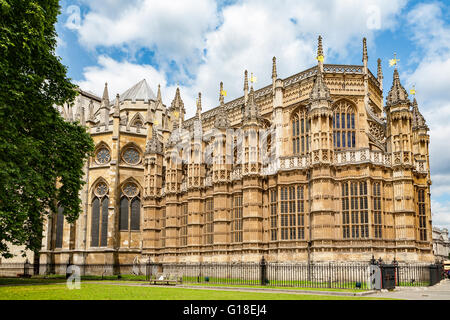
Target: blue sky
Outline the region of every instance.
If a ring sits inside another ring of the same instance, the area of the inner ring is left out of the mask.
[[[164,104],[170,104],[178,84],[187,109],[187,118],[195,114],[195,98],[201,90],[204,111],[218,105],[219,82],[223,81],[227,93],[226,101],[242,95],[244,69],[258,76],[257,89],[270,83],[272,57],[276,55],[278,76],[284,78],[314,65],[318,34],[323,36],[326,63],[361,65],[363,36],[368,38],[369,69],[376,75],[378,57],[382,59],[385,97],[391,85],[393,69],[389,67],[388,61],[396,53],[400,61],[398,66],[402,83],[408,91],[415,84],[419,106],[429,125],[431,138],[432,208],[434,225],[450,228],[450,156],[448,138],[450,134],[450,73],[450,6],[448,1],[360,0],[316,1],[305,0],[261,1],[252,0],[232,1],[194,0],[189,1],[121,0],[64,0],[57,27],[58,45],[56,52],[68,68],[68,75],[85,90],[101,95],[104,83],[108,82],[111,97],[124,91],[145,77],[153,90],[161,83]]]

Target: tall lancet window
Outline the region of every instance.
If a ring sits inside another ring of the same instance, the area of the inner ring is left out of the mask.
[[[425,189],[419,189],[418,192],[418,203],[417,201],[418,208],[419,228],[419,232],[420,240],[422,241],[426,241],[427,239],[427,231],[426,210],[425,194],[426,195]]]
[[[94,193],[92,203],[91,226],[91,247],[106,247],[107,245],[108,216],[108,211],[109,201],[108,192],[109,188],[105,182],[99,182],[94,189]]]
[[[368,211],[367,184],[366,180],[361,182],[345,182],[341,184],[342,192],[342,224],[343,238],[345,239],[354,238],[352,239],[368,238]]]
[[[213,244],[214,230],[214,223],[213,225],[214,217],[214,203],[213,198],[207,198],[204,204],[204,215],[203,236],[203,243],[206,244]]]
[[[62,248],[63,240],[63,236],[64,218],[64,214],[63,216],[64,209],[62,206],[58,206],[58,211],[56,215],[56,233],[55,248]]]
[[[348,102],[344,100],[340,100],[334,107],[333,126],[333,136],[334,146],[335,150],[339,150],[355,148],[356,144],[356,115],[355,108]]]
[[[305,109],[302,108],[295,112],[292,118],[292,125],[293,147],[293,154],[299,154],[303,155],[309,152],[309,148],[310,138],[309,134],[310,130]]]
[[[238,195],[234,195],[233,200],[232,214],[231,229],[231,238],[232,242],[236,243],[238,242],[242,242],[243,230],[242,214],[243,210],[242,198],[242,194],[236,194]]]
[[[140,231],[140,211],[141,203],[139,195],[140,195],[139,189],[135,183],[130,182],[123,185],[120,203],[120,214],[119,227],[121,231]]]

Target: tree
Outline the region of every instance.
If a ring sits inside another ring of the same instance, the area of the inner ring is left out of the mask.
[[[37,252],[41,247],[44,216],[51,212],[56,212],[56,204],[64,206],[64,214],[69,223],[76,221],[81,210],[81,201],[78,194],[83,184],[83,164],[94,148],[92,140],[84,128],[77,123],[65,122],[54,106],[73,101],[76,95],[75,87],[66,74],[66,68],[55,54],[56,36],[55,25],[60,9],[58,0],[0,0],[0,255],[6,258],[11,257],[6,244],[25,245],[27,249]]]

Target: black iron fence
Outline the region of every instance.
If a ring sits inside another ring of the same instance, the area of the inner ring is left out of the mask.
[[[381,261],[372,260],[368,263],[281,263],[267,262],[263,259],[258,263],[155,263],[151,262],[130,264],[75,264],[68,270],[69,264],[0,263],[0,277],[14,277],[18,276],[27,277],[67,277],[76,269],[82,280],[110,279],[135,280],[147,281],[153,279],[177,278],[186,284],[211,285],[225,285],[229,286],[238,285],[302,288],[355,289],[371,289],[390,288],[394,286],[428,286],[436,284],[444,278],[443,266],[439,264],[426,265],[412,264],[400,264],[395,261],[391,264],[386,264]]]

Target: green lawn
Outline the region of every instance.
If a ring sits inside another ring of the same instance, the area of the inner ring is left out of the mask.
[[[82,282],[79,290],[76,289],[70,290],[63,284],[32,285],[16,286],[4,286],[0,287],[0,300],[370,300],[375,299],[370,297],[336,296],[291,294],[269,293],[240,292],[236,291],[224,291],[201,289],[194,289],[154,287],[128,286],[124,284],[108,284],[86,283]]]
[[[217,287],[221,287],[244,288],[258,288],[269,289],[298,290],[317,291],[340,292],[346,292],[351,293],[364,292],[368,290],[354,289],[350,289],[328,288],[305,287],[293,287],[271,286],[269,285],[265,286],[243,285],[222,284],[194,283],[184,283],[184,285],[189,286],[194,286]]]
[[[272,281],[272,285],[262,286],[258,285],[260,281],[255,281],[251,284],[244,285],[240,284],[226,284],[216,283],[212,282],[183,282],[184,285],[193,286],[203,286],[207,287],[209,286],[218,287],[255,288],[278,289],[301,290],[319,291],[342,292],[360,292],[365,290],[357,289],[347,289],[320,287],[310,287],[311,283],[296,283],[297,286],[291,287],[278,286]],[[65,283],[66,279],[64,275],[53,275],[49,276],[34,276],[31,278],[0,278],[0,285],[32,284],[42,284]],[[123,282],[145,283],[143,276],[124,275],[119,279],[115,276],[104,276],[103,278],[100,276],[82,276],[81,281],[106,281]],[[182,280],[186,281],[187,279]]]
[[[348,282],[342,281],[338,283],[334,282],[325,282],[301,280],[284,281],[282,280],[272,280],[268,282],[268,287],[287,288],[296,287],[300,289],[325,290],[331,291],[336,290],[351,290],[360,291],[368,288],[366,282],[360,282],[362,288],[358,289],[356,287],[356,282]],[[197,285],[217,285],[232,286],[236,285],[243,286],[260,286],[260,280],[245,280],[229,278],[224,278],[208,277],[208,281],[206,281],[205,277],[193,277],[183,276],[183,283]]]

